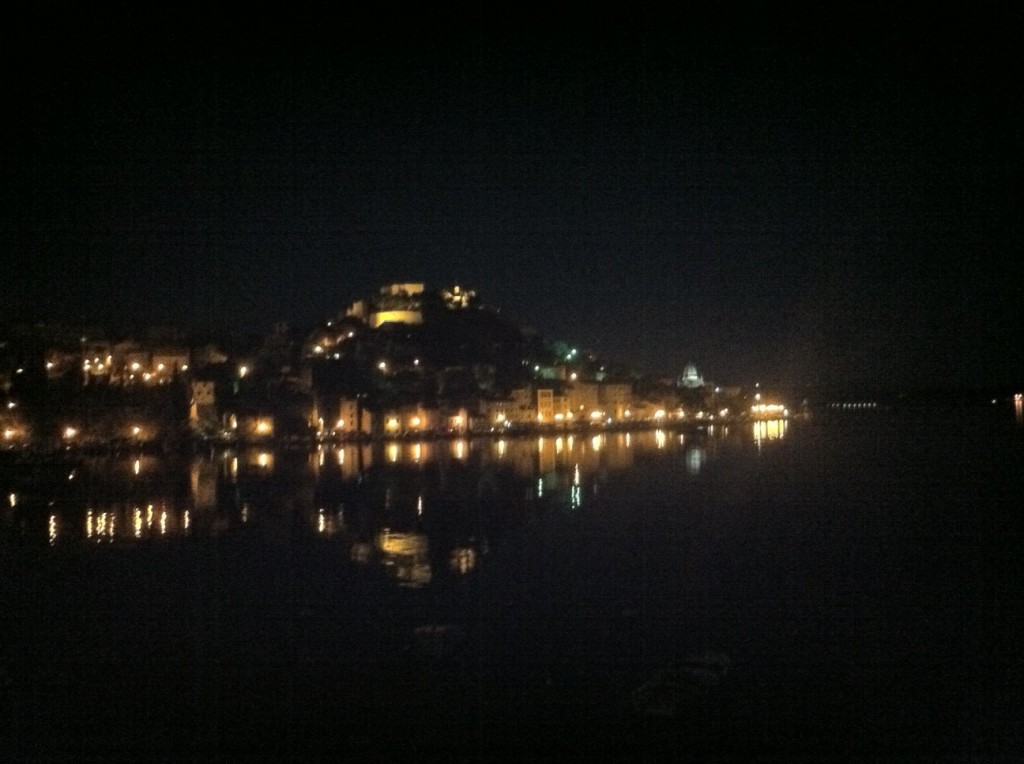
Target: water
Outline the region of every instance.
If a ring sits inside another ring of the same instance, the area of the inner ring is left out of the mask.
[[[729,428],[381,444],[303,451],[230,451],[181,460],[131,455],[25,463],[9,457],[2,469],[0,688],[5,757],[17,759],[227,758],[254,753],[288,759],[347,756],[398,757],[785,757],[1018,758],[1021,753],[1020,509],[1024,434],[1010,415],[872,413],[840,419],[733,425]]]

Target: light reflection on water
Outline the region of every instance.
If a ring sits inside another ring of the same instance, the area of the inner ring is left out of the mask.
[[[808,728],[828,742],[834,715],[871,708],[870,722],[897,716],[911,696],[924,717],[946,719],[972,685],[998,688],[991,701],[977,692],[967,698],[983,710],[1003,707],[1006,667],[1018,658],[1012,623],[1000,633],[1019,578],[1014,534],[1024,433],[1005,409],[1005,431],[873,418],[865,423],[741,422],[727,428],[578,434],[462,441],[401,441],[306,450],[241,450],[183,459],[152,458],[135,474],[133,457],[64,459],[50,468],[0,469],[0,552],[25,548],[15,567],[25,593],[11,599],[35,624],[19,644],[30,654],[83,656],[99,649],[106,660],[157,635],[178,654],[184,639],[204,661],[234,655],[263,687],[262,662],[283,667],[288,681],[320,683],[322,667],[339,666],[323,683],[335,688],[355,664],[411,666],[432,649],[475,690],[480,675],[499,688],[522,681],[530,703],[570,676],[582,677],[565,691],[594,704],[624,695],[618,671],[631,671],[632,688],[699,646],[733,656],[737,683],[724,686],[726,706],[768,716],[759,732],[824,713]],[[164,682],[175,665],[162,659],[133,665],[159,672],[146,686]],[[79,578],[87,591],[106,591],[111,599],[95,609],[80,601]],[[36,608],[38,579],[66,589]],[[31,710],[43,718],[54,693],[41,691]],[[324,705],[334,725],[343,705],[329,693]],[[899,693],[889,692],[891,667],[904,665]],[[433,663],[422,678],[443,687]],[[894,725],[884,736],[888,745],[906,730]],[[69,685],[62,671],[47,688]],[[609,695],[582,695],[585,683]],[[532,666],[545,668],[528,687]],[[118,588],[122,579],[146,585]],[[605,686],[599,672],[612,665]]]
[[[38,539],[55,548],[78,543],[152,543],[173,538],[203,539],[244,532],[295,539],[305,536],[346,545],[350,560],[378,564],[401,586],[420,587],[432,582],[437,565],[430,552],[436,547],[442,568],[463,576],[480,568],[484,533],[471,513],[507,505],[513,513],[555,509],[576,513],[599,507],[599,492],[613,486],[639,464],[653,460],[683,479],[699,476],[714,460],[715,444],[725,437],[708,429],[670,436],[665,430],[513,438],[322,445],[308,452],[238,449],[177,461],[155,457],[83,458],[62,468],[82,476],[72,487],[45,497],[50,509],[38,526],[30,520],[34,509],[22,500],[16,475],[3,489],[10,506],[0,532],[9,538]],[[786,422],[753,423],[757,448],[786,434]],[[355,522],[346,523],[346,508]],[[456,517],[465,527],[448,522]]]
[[[777,440],[782,438],[786,435],[788,424],[788,420],[780,419],[772,419],[770,420],[759,420],[753,423],[752,427],[754,440],[759,446],[765,441]]]

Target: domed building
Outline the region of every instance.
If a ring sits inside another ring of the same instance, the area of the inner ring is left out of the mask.
[[[685,368],[683,374],[677,379],[677,386],[688,389],[698,389],[704,387],[705,383],[694,364],[690,363]]]

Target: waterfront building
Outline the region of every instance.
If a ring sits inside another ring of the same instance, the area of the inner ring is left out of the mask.
[[[216,426],[217,418],[215,388],[215,382],[211,380],[193,380],[191,384],[191,396],[189,418],[191,428],[196,432],[205,432]]]
[[[589,417],[592,412],[600,410],[600,384],[592,381],[577,381],[568,387],[568,407],[576,417]]]
[[[599,404],[608,417],[612,418],[616,421],[620,421],[626,418],[626,412],[631,410],[633,395],[632,384],[628,382],[605,382],[599,388]]]
[[[343,398],[340,402],[338,418],[333,426],[336,434],[350,437],[368,435],[372,432],[372,413],[360,404],[356,398]]]

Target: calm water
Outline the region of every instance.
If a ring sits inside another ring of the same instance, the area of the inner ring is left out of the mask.
[[[296,759],[345,756],[424,757],[750,756],[1019,758],[1022,754],[1020,500],[1024,492],[1024,428],[1003,412],[900,415],[873,412],[843,419],[765,423],[682,433],[665,431],[497,440],[490,439],[217,453],[181,460],[132,455],[26,463],[9,456],[1,468],[0,731],[8,759],[228,758],[252,752]]]

